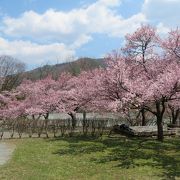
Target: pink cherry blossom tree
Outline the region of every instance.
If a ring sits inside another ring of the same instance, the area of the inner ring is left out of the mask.
[[[83,72],[80,75],[71,77],[67,82],[65,88],[64,86],[63,91],[61,87],[61,93],[62,95],[59,100],[61,100],[59,102],[60,108],[58,105],[58,111],[61,112],[62,112],[62,110],[70,115],[72,119],[72,128],[74,129],[76,126],[76,114],[78,111],[82,111],[84,112],[89,108],[91,107],[92,98],[93,100],[96,96],[95,91],[96,93],[95,86],[96,81],[95,76],[96,70],[93,71]]]
[[[54,112],[59,102],[59,97],[60,95],[58,90],[57,92],[57,82],[54,80],[49,76],[44,79],[39,80],[34,82],[30,81],[25,81],[16,89],[17,91],[20,95],[22,99],[21,104],[23,104],[24,110],[24,116],[25,116],[29,119],[30,125],[30,129],[34,122],[41,123],[39,126],[41,127],[38,130],[38,135],[40,136],[42,132],[42,127],[44,128],[47,138],[48,136],[48,131],[47,133],[49,114]],[[43,126],[41,121],[39,121],[41,117],[44,117]],[[31,137],[32,133],[30,133]]]
[[[134,71],[134,63],[130,64],[125,58],[115,56],[115,59],[111,59],[101,84],[102,102],[109,102],[105,105],[110,111],[110,107],[111,109],[117,112],[121,112],[130,109],[141,109],[143,105],[144,110],[152,113],[156,117],[158,132],[158,139],[163,141],[163,118],[168,102],[171,102],[180,98],[179,94],[180,88],[180,77],[179,64],[175,61],[171,61],[164,59],[159,59],[148,62],[147,70],[152,76],[146,75],[146,71],[143,72],[136,77],[132,78],[132,71]],[[136,68],[140,68],[138,65]]]
[[[162,127],[160,127],[162,123],[162,118],[166,109],[167,101],[172,103],[173,99],[177,99],[179,97],[173,98],[172,97],[175,93],[177,97],[177,93],[179,90],[179,80],[178,82],[179,75],[178,71],[179,65],[175,62],[179,57],[180,36],[180,32],[178,29],[169,33],[169,37],[165,40],[161,40],[157,35],[154,28],[147,26],[143,26],[131,35],[126,36],[127,43],[124,49],[123,49],[126,54],[126,58],[131,60],[135,59],[138,63],[138,65],[135,65],[136,70],[134,77],[138,76],[139,71],[146,83],[142,85],[147,89],[142,90],[150,95],[150,92],[154,89],[157,94],[154,93],[149,100],[143,98],[148,96],[142,96],[141,103],[142,122],[146,121],[145,120],[145,116],[144,112],[149,111],[153,113],[157,117],[158,131],[158,138],[162,140]],[[136,84],[133,83],[133,90],[136,86],[136,85],[140,86],[139,78],[135,79],[139,81],[134,81]],[[151,83],[151,88],[154,83],[154,86],[152,89],[148,89],[148,82]],[[156,112],[151,110],[150,106],[156,107]],[[176,119],[178,112],[178,108],[174,116]],[[140,98],[141,96],[139,92],[135,92]],[[154,100],[155,104],[153,106],[150,102]],[[165,54],[162,54],[161,50],[165,50]],[[170,94],[168,94],[171,89],[172,91]],[[164,86],[165,81],[167,86]],[[158,48],[161,46],[163,49]],[[168,77],[168,82],[166,81]],[[172,88],[175,90],[173,92]],[[163,87],[164,89],[159,88]],[[169,83],[172,82],[172,84]]]
[[[133,78],[140,75],[139,74],[145,73],[143,74],[149,78],[150,78],[151,75],[149,71],[148,70],[148,61],[150,61],[154,59],[157,55],[156,54],[157,44],[158,36],[156,32],[155,28],[148,25],[142,25],[141,27],[137,29],[134,33],[130,34],[128,34],[125,36],[126,42],[125,46],[122,50],[125,56],[125,58],[129,60],[130,61],[136,61],[136,63],[132,62],[134,63],[134,71],[131,76],[131,78]],[[142,103],[141,109],[140,107],[139,112],[139,116],[141,113],[142,122],[142,126],[146,125],[146,112],[144,107]]]
[[[170,59],[172,58],[176,58],[179,63],[180,61],[180,29],[178,28],[175,30],[171,30],[173,31],[169,32],[168,37],[164,39],[161,39],[160,42],[161,47],[165,50],[165,55],[169,57]]]
[[[130,34],[127,34],[125,37],[126,42],[125,47],[122,48],[122,50],[125,54],[126,57],[130,59],[135,59],[139,64],[143,65],[146,61],[152,59],[155,52],[155,47],[157,47],[157,42],[156,44],[158,37],[155,28],[149,25],[142,25],[141,27],[137,29],[134,33]]]
[[[179,83],[180,78],[179,63],[173,58],[168,58],[162,54],[162,50],[156,49],[154,43],[158,43],[159,39],[155,35],[154,30],[147,28],[142,27],[143,31],[137,30],[132,36],[128,35],[128,42],[124,50],[126,54],[122,54],[114,53],[110,55],[104,77],[101,84],[101,91],[103,95],[103,102],[109,102],[107,107],[111,106],[113,110],[118,111],[122,111],[129,109],[137,109],[147,111],[153,114],[156,118],[158,133],[158,139],[163,141],[163,120],[164,114],[167,108],[168,103],[179,99],[180,81]],[[145,47],[141,44],[145,43]],[[146,42],[146,37],[148,37]]]
[[[170,59],[173,59],[179,63],[180,63],[180,29],[178,28],[175,30],[170,31],[167,38],[163,39],[160,40],[160,46],[163,48],[165,56]],[[175,125],[180,114],[180,109],[179,100],[175,100],[175,101],[168,104],[170,115],[171,113],[172,123],[174,125]]]

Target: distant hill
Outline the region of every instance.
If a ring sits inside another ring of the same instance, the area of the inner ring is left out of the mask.
[[[81,71],[90,70],[100,67],[104,67],[105,65],[104,60],[103,58],[99,59],[88,58],[86,57],[84,58],[80,58],[75,61],[52,65],[47,65],[40,67],[37,68],[30,71],[24,72],[22,76],[23,78],[33,80],[41,79],[45,77],[49,74],[50,74],[54,77],[52,78],[56,78],[63,72],[69,72],[73,75],[78,75]]]

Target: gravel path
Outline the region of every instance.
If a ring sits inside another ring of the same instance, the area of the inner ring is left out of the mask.
[[[10,158],[15,148],[15,146],[11,144],[3,142],[0,142],[0,166],[6,163]]]

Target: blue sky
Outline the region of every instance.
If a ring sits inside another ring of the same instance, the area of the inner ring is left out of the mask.
[[[151,24],[156,27],[158,32],[161,34],[165,34],[173,28],[175,28],[180,25],[179,17],[180,19],[180,0],[0,0],[0,55],[10,55],[26,63],[29,70],[30,69],[43,64],[49,63],[49,64],[65,62],[69,59],[88,56],[89,57],[102,57],[113,50],[121,47],[124,39],[123,38],[125,34],[134,32],[141,24]]]

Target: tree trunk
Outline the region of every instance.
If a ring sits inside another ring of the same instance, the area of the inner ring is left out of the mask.
[[[141,111],[142,119],[142,126],[145,126],[146,124],[145,109],[143,107]]]
[[[86,121],[86,113],[87,112],[83,111],[83,120],[82,124],[83,128],[83,133],[85,134]]]
[[[156,108],[157,112],[156,114],[157,120],[157,124],[158,134],[157,138],[159,141],[163,141],[164,136],[163,135],[163,117],[165,110],[166,106],[165,105],[165,100],[160,101],[162,102],[157,101],[156,104]]]
[[[163,141],[164,136],[163,135],[163,127],[162,116],[157,116],[157,126],[158,134],[157,138],[159,141]]]
[[[86,113],[87,112],[83,111],[83,120],[86,120]]]
[[[76,117],[76,113],[69,113],[70,117],[71,115],[72,121],[72,128],[75,129],[77,121]]]
[[[177,110],[172,110],[172,124],[175,125],[176,125],[178,117],[180,112],[179,109]]]
[[[48,131],[48,122],[49,114],[48,112],[45,116],[44,114],[45,122],[44,121],[45,125],[44,127],[45,129],[46,137],[49,138]]]

